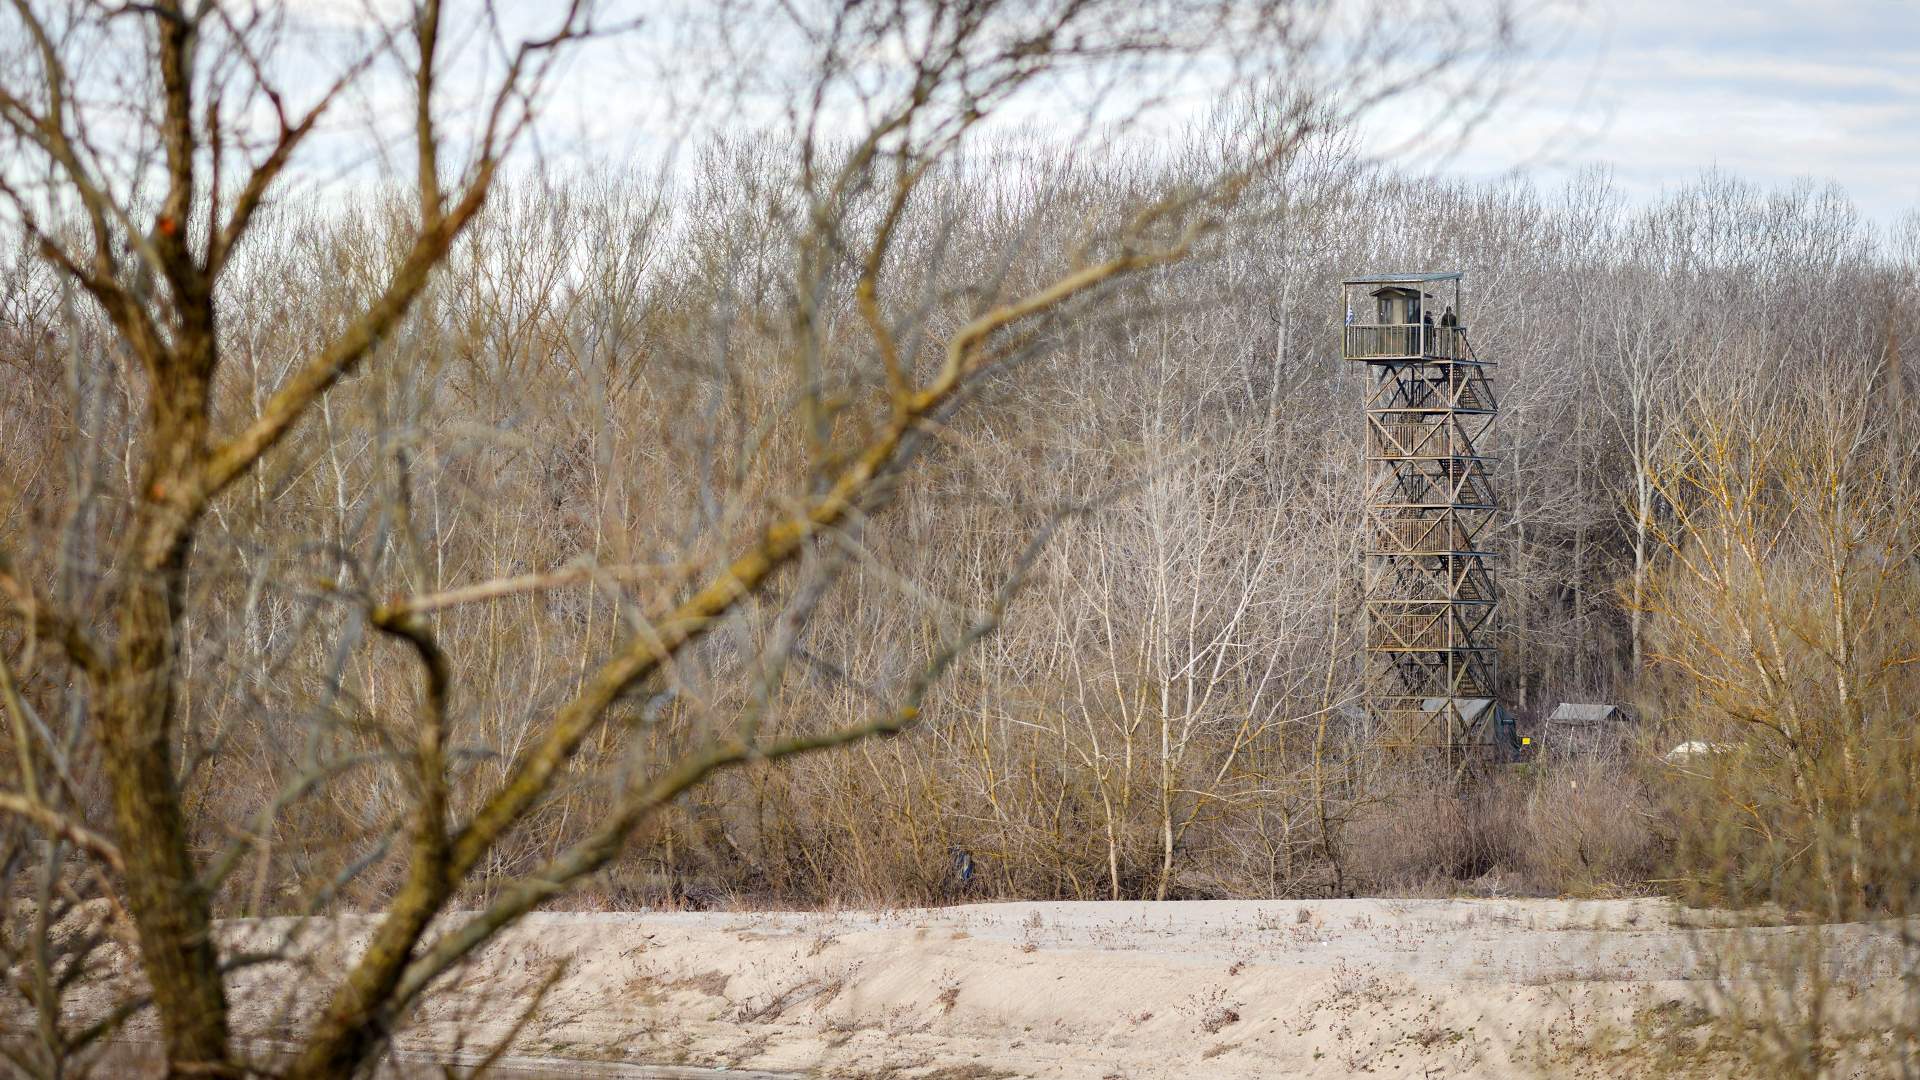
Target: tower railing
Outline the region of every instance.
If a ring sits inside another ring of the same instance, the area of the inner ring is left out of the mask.
[[[1356,324],[1344,326],[1343,354],[1349,359],[1432,358],[1458,360],[1472,360],[1465,327],[1418,324]]]

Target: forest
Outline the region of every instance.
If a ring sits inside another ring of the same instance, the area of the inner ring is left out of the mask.
[[[1652,752],[1752,725],[1758,744],[1779,736],[1751,710],[1855,708],[1867,729],[1900,721],[1912,632],[1910,376],[1901,362],[1920,261],[1920,232],[1878,237],[1835,189],[1767,190],[1715,173],[1649,208],[1628,208],[1599,173],[1558,192],[1415,177],[1355,161],[1333,137],[1310,149],[1218,259],[1156,273],[1117,296],[1094,333],[1063,327],[1048,348],[982,386],[884,516],[851,524],[814,556],[845,561],[843,584],[811,620],[776,693],[756,686],[751,663],[782,632],[783,602],[744,605],[658,687],[621,703],[623,730],[589,755],[662,754],[749,709],[768,732],[799,735],[885,706],[983,610],[1006,609],[931,688],[914,732],[855,752],[742,771],[678,804],[603,879],[604,903],[884,903],[941,898],[956,847],[977,865],[968,895],[1074,898],[1289,895],[1477,877],[1515,856],[1516,887],[1564,888],[1566,827],[1592,828],[1613,857],[1588,884],[1629,887],[1654,857],[1649,797],[1617,762],[1598,769],[1591,815],[1568,823],[1561,807],[1502,806],[1514,851],[1386,851],[1365,839],[1375,805],[1389,818],[1395,765],[1371,758],[1355,725],[1363,383],[1338,350],[1339,279],[1363,267],[1467,267],[1466,318],[1478,351],[1498,363],[1499,637],[1512,709],[1537,717],[1564,700],[1631,704]],[[441,646],[475,677],[459,707],[476,771],[492,769],[648,599],[664,600],[806,460],[757,421],[795,393],[775,356],[789,316],[762,188],[770,151],[751,144],[709,152],[696,204],[681,210],[599,173],[502,192],[391,347],[403,361],[344,382],[270,469],[221,509],[192,584],[212,611],[186,647],[195,791],[234,816],[206,822],[208,846],[329,757],[373,751],[381,715],[404,711],[409,681],[326,592],[351,575],[393,574],[443,608]],[[25,257],[8,280],[12,327],[5,449],[16,535],[73,494],[60,444],[82,423],[111,445],[133,394],[98,343],[66,341],[52,276]],[[254,366],[324,333],[365,297],[364,276],[392,244],[389,215],[376,208],[278,213],[236,284],[241,400],[277,376]],[[991,180],[940,180],[940,221],[907,222],[900,264],[990,265],[1018,237],[1025,259],[1055,257],[1043,220],[1060,200],[1094,207],[1130,181],[1124,166],[1063,176],[1013,150]],[[405,795],[344,775],[303,809],[274,854],[292,883],[337,872],[392,821]],[[488,870],[509,877],[566,846],[605,779],[583,763],[582,774]],[[94,497],[126,498],[125,451],[86,462]],[[1771,610],[1786,638],[1743,655],[1732,640]],[[255,904],[301,893],[267,875],[244,882]],[[812,316],[827,325],[859,320],[847,296]],[[398,497],[413,506],[406,536],[390,520]],[[482,597],[460,593],[475,578],[505,582]],[[88,414],[66,410],[77,377]]]
[[[1092,19],[1067,3],[973,23],[859,11],[833,31],[924,48],[921,83],[874,92],[878,120],[849,138],[742,130],[689,143],[672,174],[580,160],[498,170],[539,66],[587,4],[498,73],[475,139],[441,145],[427,106],[400,127],[404,167],[346,194],[261,199],[301,127],[295,114],[222,180],[220,143],[189,147],[222,81],[265,80],[258,58],[180,77],[175,21],[100,15],[99,39],[153,42],[152,152],[118,175],[77,126],[63,138],[56,54],[93,34],[77,14],[45,52],[9,47],[0,118],[42,164],[3,170],[11,209],[0,276],[0,600],[4,865],[11,955],[28,958],[55,912],[133,890],[125,904],[155,967],[154,996],[203,992],[205,918],[393,910],[397,952],[303,1065],[319,1076],[365,1054],[382,994],[408,998],[493,930],[530,910],[839,908],[983,901],[1397,896],[1673,896],[1711,904],[1773,903],[1838,919],[1908,911],[1914,886],[1920,638],[1920,415],[1914,404],[1920,215],[1876,225],[1831,184],[1768,185],[1712,169],[1651,201],[1629,198],[1603,168],[1551,188],[1522,177],[1469,181],[1363,150],[1359,110],[1295,89],[1231,98],[1168,143],[1066,151],[1035,126],[971,127],[1033,71],[1027,23]],[[1563,702],[1617,703],[1635,718],[1614,741],[1491,769],[1467,784],[1378,746],[1358,703],[1364,374],[1338,354],[1343,277],[1424,270],[1464,272],[1462,323],[1494,371],[1501,696],[1527,726]],[[1049,58],[1058,67],[1202,47],[1142,18]],[[375,54],[427,101],[439,5],[426,3]],[[242,58],[257,25],[231,18],[205,33]],[[1480,56],[1482,23],[1466,21],[1440,68]],[[182,1020],[167,1036],[177,1054],[220,1044]],[[469,931],[426,935],[443,910],[480,910]],[[823,44],[820,86],[856,79]],[[163,894],[191,880],[205,903],[176,911]],[[1270,55],[1301,59],[1277,15]]]

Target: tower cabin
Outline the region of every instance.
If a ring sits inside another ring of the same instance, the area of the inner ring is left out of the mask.
[[[1441,273],[1391,274],[1342,281],[1346,308],[1342,355],[1351,360],[1436,359],[1450,360],[1470,358],[1461,303],[1460,272]]]

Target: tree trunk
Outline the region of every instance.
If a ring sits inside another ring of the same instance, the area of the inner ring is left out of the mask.
[[[1648,568],[1647,550],[1652,501],[1644,464],[1636,463],[1636,515],[1632,547],[1633,565],[1631,583],[1631,600],[1628,611],[1629,629],[1629,665],[1630,677],[1638,677],[1642,669],[1645,593]]]
[[[134,583],[122,606],[118,660],[109,678],[100,718],[119,846],[126,862],[127,902],[140,939],[142,961],[161,1022],[172,1071],[202,1071],[227,1059],[226,1005],[211,929],[209,903],[192,860],[171,751],[178,600],[184,553],[183,544],[156,573]]]
[[[208,423],[206,410],[210,347],[195,349],[182,349],[189,361],[160,366],[153,390],[150,450],[133,527],[128,590],[120,605],[116,651],[101,687],[101,740],[111,786],[115,828],[126,865],[125,886],[129,910],[139,935],[142,963],[162,1025],[170,1074],[203,1074],[219,1069],[228,1059],[227,1011],[217,951],[211,933],[210,902],[193,861],[172,753],[180,619],[196,503],[187,486],[204,459]]]

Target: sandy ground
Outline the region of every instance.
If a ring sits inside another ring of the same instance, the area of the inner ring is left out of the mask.
[[[1701,928],[1702,917],[1655,901],[1348,900],[1287,902],[1012,903],[884,912],[808,913],[547,914],[529,917],[422,1010],[400,1044],[410,1060],[462,1060],[508,1036],[526,1075],[642,1075],[637,1064],[729,1070],[728,1074],[944,1080],[1296,1077],[1627,1076],[1705,1038],[1704,1012],[1728,974],[1725,957],[1758,941],[1797,942],[1818,934],[1831,971],[1878,1001],[1899,969],[1894,927],[1779,927],[1737,931]],[[274,988],[300,985],[284,972],[258,970],[235,997],[250,1004],[242,1025],[270,1037]],[[228,928],[243,936],[277,935],[292,925],[271,920]],[[1709,1074],[1744,1075],[1724,1057]]]
[[[1767,946],[1800,952],[1810,944],[1854,1011],[1913,999],[1897,992],[1903,953],[1897,925],[1710,927],[1725,918],[1652,901],[1347,900],[1286,902],[1014,903],[881,912],[781,913],[545,914],[528,918],[445,984],[410,1020],[389,1075],[440,1074],[429,1063],[471,1064],[504,1041],[513,1077],[844,1077],[856,1080],[946,1080],[1314,1077],[1633,1076],[1690,1063],[1692,1075],[1757,1075],[1706,1020],[1740,994],[1779,986],[1736,960]],[[280,965],[245,969],[233,980],[237,1027],[260,1053],[299,1034],[286,1018],[312,1006],[329,975]],[[366,920],[259,920],[224,924],[228,947],[255,950],[300,929],[311,965],[336,971],[366,932]],[[1885,1021],[1860,1013],[1832,1075],[1884,1076]]]

